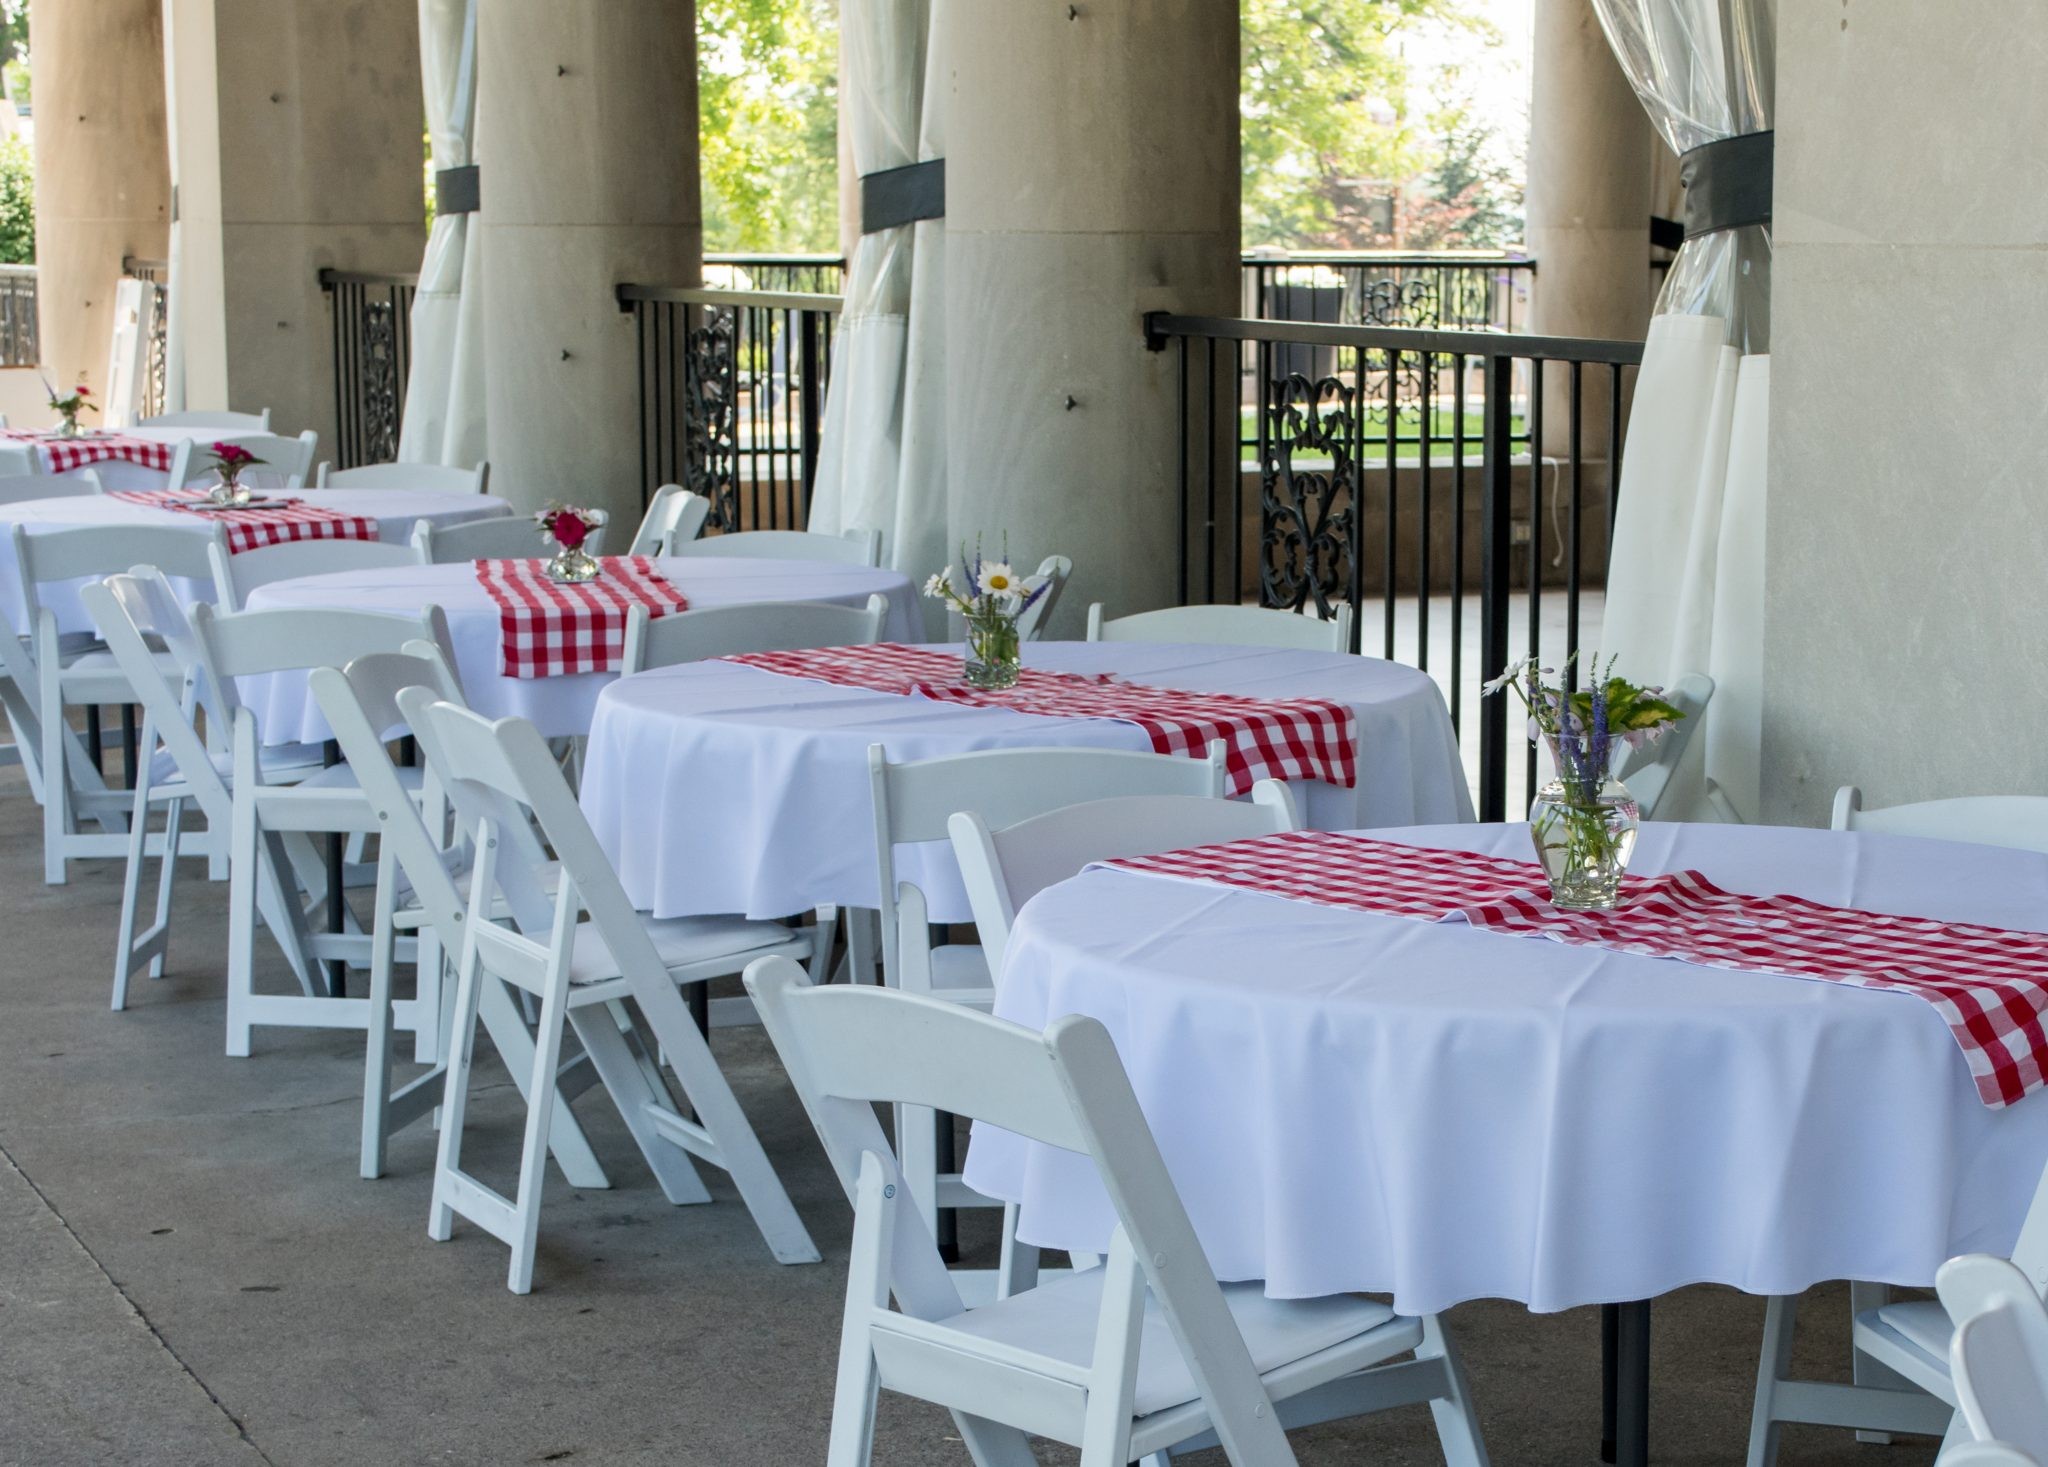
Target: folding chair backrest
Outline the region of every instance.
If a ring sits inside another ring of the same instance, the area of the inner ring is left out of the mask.
[[[650,500],[627,553],[653,556],[670,554],[672,545],[693,542],[701,533],[710,510],[710,502],[706,497],[672,483],[658,488]]]
[[[930,1320],[959,1312],[960,1302],[905,1186],[886,1186],[898,1173],[872,1106],[886,1102],[922,1106],[986,1122],[1030,1139],[1091,1157],[1121,1224],[1111,1252],[1111,1281],[1122,1268],[1130,1283],[1123,1297],[1105,1281],[1102,1319],[1131,1308],[1141,1277],[1156,1297],[1203,1397],[1222,1414],[1270,1409],[1244,1344],[1168,1174],[1107,1031],[1095,1019],[1069,1014],[1041,1034],[940,1000],[859,985],[809,986],[793,963],[767,958],[750,966],[744,979],[765,1025],[857,1211],[890,1209],[897,1243],[885,1265],[903,1313]],[[976,1354],[977,1343],[963,1330],[962,1347]]]
[[[325,667],[344,667],[356,658],[379,652],[398,652],[415,639],[428,640],[445,649],[450,644],[441,608],[429,605],[418,617],[337,609],[285,609],[225,613],[204,604],[192,608],[192,622],[209,676],[224,686],[236,678]]]
[[[242,481],[255,489],[302,488],[310,477],[318,446],[318,434],[310,429],[295,437],[236,430],[223,432],[222,441],[231,442],[253,454],[261,462],[243,473]],[[191,439],[181,442],[174,452],[169,481],[174,488],[213,479],[215,468],[212,443]]]
[[[407,688],[396,696],[406,721],[440,775],[467,838],[478,842],[486,824],[499,842],[494,876],[522,932],[534,933],[555,925],[580,902],[614,961],[627,973],[662,975],[666,970],[568,785],[561,768],[534,725],[520,717],[489,721],[465,708],[436,700],[423,688]],[[560,884],[555,902],[549,903],[542,888],[546,858],[532,834],[536,831],[560,867]]]
[[[1867,831],[1966,842],[2048,853],[2048,797],[2027,795],[1963,797],[1906,804],[1875,810],[1862,809],[1860,788],[1849,784],[1837,791],[1831,826],[1835,830]]]
[[[2004,1442],[2039,1461],[2048,1461],[2048,1311],[2026,1277],[2006,1261],[1982,1254],[1949,1259],[1937,1274],[1937,1291],[1955,1326],[1950,1348],[1951,1374],[1960,1411],[1976,1440]]]
[[[1151,753],[1093,749],[1049,749],[993,750],[892,764],[882,744],[869,745],[869,763],[886,976],[894,983],[899,923],[922,924],[925,912],[921,892],[908,913],[898,912],[904,896],[896,873],[897,845],[948,840],[951,815],[972,809],[998,829],[1064,806],[1120,795],[1137,794],[1221,796],[1225,787],[1225,746],[1217,740],[1203,761]]]
[[[1217,797],[1122,795],[1069,806],[994,830],[979,813],[968,809],[952,815],[948,830],[992,974],[999,972],[1017,910],[1041,890],[1076,874],[1092,862],[1148,855],[1299,829],[1295,802],[1284,783],[1261,779],[1248,803]]]
[[[1041,584],[1047,589],[1017,618],[1020,635],[1023,640],[1036,640],[1050,617],[1073,571],[1073,561],[1062,555],[1046,556],[1032,576],[1025,578],[1027,591]]]
[[[643,607],[629,609],[621,670],[628,673],[706,659],[762,652],[873,644],[879,641],[889,603],[877,593],[861,609],[821,603],[769,602],[693,610],[651,619]]]
[[[556,553],[529,516],[505,515],[454,525],[436,526],[422,519],[415,527],[411,543],[422,563],[443,564],[488,559],[525,559],[549,557]],[[584,547],[593,556],[602,552],[607,526],[602,524],[593,530]]]
[[[487,492],[488,462],[480,462],[472,469],[440,465],[412,463],[391,463],[367,465],[335,471],[324,459],[316,467],[312,483],[318,488],[391,489],[458,494]]]
[[[225,830],[231,814],[229,793],[193,718],[199,691],[171,683],[148,643],[151,638],[163,641],[188,676],[193,672],[198,649],[186,617],[159,571],[144,566],[131,573],[111,576],[82,588],[82,600],[145,711],[149,727],[163,744],[210,822]],[[216,729],[217,705],[208,703],[208,729]]]
[[[0,475],[0,504],[10,504],[39,499],[89,496],[101,492],[97,476],[91,469],[85,469],[73,474],[51,477],[38,472]],[[40,455],[32,455],[29,462],[40,464]]]
[[[229,411],[183,411],[166,413],[139,419],[135,427],[188,427],[212,429],[227,433],[267,433],[271,426],[271,411],[266,408],[260,414]]]
[[[1685,715],[1676,725],[1620,763],[1615,770],[1616,776],[1626,782],[1643,819],[1655,818],[1657,810],[1703,720],[1716,685],[1704,674],[1687,674],[1666,690],[1665,697]]]
[[[760,530],[727,532],[673,545],[671,553],[678,556],[742,557],[823,562],[872,567],[880,566],[880,531],[851,530],[837,536],[804,531]]]
[[[241,611],[250,593],[265,584],[316,575],[414,564],[418,562],[411,546],[377,541],[327,539],[281,543],[231,554],[225,542],[217,540],[210,549],[212,576],[220,606],[229,611]]]
[[[1328,621],[1295,612],[1229,605],[1198,605],[1164,609],[1105,620],[1102,603],[1094,603],[1088,611],[1087,640],[1224,645],[1346,652],[1350,649],[1352,610],[1348,605],[1340,607]]]
[[[12,528],[22,590],[31,614],[40,606],[33,588],[40,583],[111,575],[138,565],[152,565],[168,576],[210,581],[213,572],[209,546],[225,534],[220,528],[196,521],[193,527],[142,525],[111,525],[56,529],[34,534],[17,522]]]

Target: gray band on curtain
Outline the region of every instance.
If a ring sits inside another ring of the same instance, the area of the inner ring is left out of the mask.
[[[945,217],[945,163],[941,158],[861,175],[863,235],[918,221]]]
[[[1684,152],[1680,161],[1680,180],[1685,189],[1684,235],[1688,240],[1704,234],[1769,223],[1772,216],[1772,187],[1774,163],[1774,133],[1767,130],[1718,140]]]
[[[448,215],[465,214],[478,212],[480,207],[480,178],[477,164],[464,167],[437,171],[435,175],[436,187],[436,213]]]

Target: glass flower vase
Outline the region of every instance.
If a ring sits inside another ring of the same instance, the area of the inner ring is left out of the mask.
[[[984,617],[969,618],[966,622],[964,680],[968,687],[985,690],[1000,690],[1015,687],[1020,675],[1020,636],[1015,617],[993,613]]]
[[[252,497],[249,489],[234,479],[221,478],[207,490],[207,502],[215,507],[234,508],[247,505]]]
[[[58,437],[64,439],[74,439],[81,436],[81,429],[76,414],[62,415],[56,432]]]
[[[549,579],[562,584],[582,584],[597,579],[601,569],[597,561],[580,548],[568,549],[562,549],[546,563],[545,573]]]
[[[1621,881],[1633,851],[1639,822],[1638,805],[1623,783],[1610,777],[1594,791],[1575,782],[1553,779],[1539,790],[1530,810],[1531,834],[1551,889],[1552,905],[1569,910],[1609,910],[1618,904]]]

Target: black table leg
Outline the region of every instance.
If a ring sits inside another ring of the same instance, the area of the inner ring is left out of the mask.
[[[1646,1467],[1648,1457],[1650,1301],[1645,1300],[1602,1306],[1603,1404],[1602,1460],[1623,1467]]]
[[[121,709],[122,741],[124,764],[124,788],[133,790],[137,783],[138,742],[139,738],[135,704],[124,704]]]
[[[936,1132],[936,1171],[942,1176],[958,1171],[955,1118],[951,1113],[935,1112]],[[957,1209],[940,1206],[937,1211],[937,1242],[943,1261],[949,1265],[957,1264],[960,1256]]]
[[[700,982],[689,986],[686,992],[687,1005],[692,1018],[702,1035],[708,1040],[710,1036],[711,1023],[710,1014],[710,998],[707,984]]]
[[[344,932],[345,873],[344,869],[345,839],[340,833],[330,833],[325,839],[327,874],[327,930],[331,935]],[[325,965],[330,996],[345,997],[347,990],[347,963],[339,959],[330,959]],[[323,744],[323,764],[330,768],[342,761],[337,741],[329,740]]]
[[[86,709],[86,739],[88,756],[95,770],[103,773],[103,743],[101,711],[98,705],[88,705]]]

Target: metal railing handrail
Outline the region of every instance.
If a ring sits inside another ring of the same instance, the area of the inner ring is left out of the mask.
[[[1641,365],[1644,342],[1527,334],[1494,329],[1450,330],[1337,324],[1276,319],[1194,316],[1152,311],[1144,319],[1146,341],[1151,350],[1163,350],[1169,337],[1374,349],[1476,357],[1515,357],[1621,366]]]
[[[419,273],[373,272],[343,270],[324,266],[318,273],[318,282],[324,290],[339,285],[356,285],[418,287]]]
[[[0,264],[0,277],[23,278],[36,278],[38,274],[38,267],[33,264]]]
[[[776,310],[798,310],[837,314],[843,308],[843,296],[814,293],[757,291],[693,287],[657,286],[623,282],[616,287],[616,299],[621,311],[631,311],[635,302],[643,302]]]

